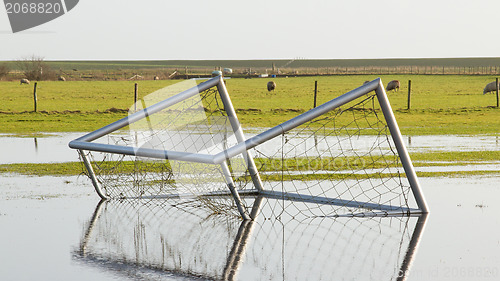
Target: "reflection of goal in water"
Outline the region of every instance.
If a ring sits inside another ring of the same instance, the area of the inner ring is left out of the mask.
[[[193,196],[216,213],[237,210],[244,219],[252,218],[249,202],[257,195],[276,199],[271,207],[293,216],[337,216],[402,214],[427,212],[427,207],[416,176],[380,79],[375,80],[253,137],[245,139],[222,77],[216,77],[198,85],[193,80],[185,82],[191,85],[174,89],[175,95],[171,95],[170,87],[154,93],[140,103],[143,109],[125,118],[71,142],[70,147],[78,149],[97,193],[103,198],[161,198]],[[368,140],[360,148],[357,141],[361,138]],[[108,143],[99,142],[106,135]],[[227,196],[234,199],[228,203]]]
[[[104,200],[99,203],[81,238],[79,247],[72,253],[75,259],[87,265],[100,268],[120,276],[143,280],[190,280],[194,277],[211,280],[405,280],[411,273],[411,264],[425,225],[426,215],[377,217],[295,218],[283,214],[278,220],[272,208],[276,199],[259,196],[253,204],[254,220],[241,220],[236,217],[213,213],[211,209],[204,206],[196,199],[156,199]]]

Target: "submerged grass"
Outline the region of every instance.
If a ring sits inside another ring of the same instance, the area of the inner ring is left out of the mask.
[[[404,110],[396,111],[395,115],[402,134],[407,135],[441,135],[466,134],[473,135],[477,134],[490,135],[497,135],[500,131],[500,110],[496,108],[471,108],[467,109],[450,109],[445,111],[439,110]],[[0,133],[13,134],[33,134],[39,132],[76,132],[93,131],[115,121],[127,116],[126,110],[115,110],[111,109],[103,112],[38,112],[0,113]],[[255,111],[251,109],[240,109],[237,114],[241,124],[251,127],[272,127],[297,116],[301,112],[289,111]],[[349,120],[338,119],[337,125],[341,125],[343,120],[347,125]]]
[[[351,171],[358,169],[373,169],[400,166],[397,162],[382,158],[362,157],[339,157],[322,159],[307,158],[287,159],[283,162],[278,159],[256,158],[255,162],[264,179],[281,179],[280,171],[303,171],[303,175],[287,175],[288,178],[307,180],[331,178],[360,177],[370,176],[387,177],[391,175],[383,173],[366,173],[353,175]],[[471,151],[469,152],[444,152],[412,153],[411,157],[415,167],[450,166],[477,165],[482,164],[498,163],[500,159],[500,151]],[[79,162],[67,162],[63,163],[28,163],[6,164],[0,165],[0,173],[13,173],[31,176],[64,176],[83,175],[85,171],[83,165]],[[113,168],[118,162],[100,162],[99,165],[108,173],[131,173],[140,170],[145,170],[152,173],[163,172],[170,167],[168,163],[160,165],[129,161],[122,161],[118,170]],[[416,174],[423,177],[440,176],[451,176],[485,174],[500,174],[500,171],[456,171],[438,172],[420,172]],[[335,173],[313,173],[318,170],[325,171],[335,171]]]
[[[0,165],[0,173],[12,173],[30,176],[65,176],[84,175],[84,168],[82,163],[78,162],[67,162],[63,163],[27,163],[5,164]]]
[[[293,180],[308,181],[335,180],[359,179],[378,178],[387,178],[398,177],[400,174],[382,173],[367,173],[359,174],[337,173],[331,173],[329,174],[314,174],[292,175],[287,174],[283,175],[279,174],[267,174],[261,175],[262,180],[267,181],[289,181]],[[417,172],[417,177],[463,177],[483,175],[486,176],[496,176],[500,175],[500,171],[482,170],[477,170],[473,171],[458,171],[436,172]],[[400,175],[404,177],[404,173]],[[250,181],[248,177],[247,181]]]
[[[86,175],[80,163],[73,162],[71,163],[34,164],[6,164],[0,165],[0,173],[12,173],[30,176],[65,176]],[[385,178],[397,176],[397,174],[385,173],[365,173],[361,174],[343,173],[306,173],[298,175],[288,174],[282,174],[277,171],[274,173],[265,173],[261,174],[261,178],[266,181],[297,180],[309,181],[314,180],[336,179],[334,180],[351,179],[380,178]],[[421,172],[417,172],[417,176],[422,177],[465,177],[475,175],[492,175],[496,176],[500,175],[500,171],[482,170],[474,170],[472,171],[451,171]],[[169,180],[169,182],[174,182],[174,180]],[[251,180],[249,178],[245,180]]]
[[[462,151],[464,152],[456,151],[444,152],[433,152],[411,153],[410,157],[414,161],[441,161],[446,162],[453,165],[461,165],[476,164],[479,162],[500,162],[500,151]],[[430,164],[436,164],[440,165],[447,164],[445,163],[429,163]],[[418,165],[420,163],[414,163],[414,165]]]
[[[23,112],[25,113],[4,114],[0,113],[0,133],[17,134],[34,134],[39,135],[39,132],[76,132],[93,131],[108,124],[113,121],[120,119],[128,115],[127,114],[121,113],[105,112],[83,113],[59,113],[53,112],[47,113],[43,113]]]

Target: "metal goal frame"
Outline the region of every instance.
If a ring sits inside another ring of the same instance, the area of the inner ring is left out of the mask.
[[[269,191],[264,189],[258,170],[251,155],[248,150],[289,131],[303,124],[372,92],[375,91],[380,106],[416,202],[419,209],[397,210],[409,213],[428,213],[429,210],[416,174],[391,107],[381,79],[378,78],[291,119],[267,130],[253,137],[246,139],[227,90],[222,76],[217,76],[200,84],[110,124],[102,128],[87,134],[70,142],[69,147],[78,150],[96,191],[101,198],[108,199],[95,175],[91,164],[84,151],[90,151],[119,154],[158,159],[186,161],[208,164],[219,165],[223,171],[229,192],[233,198],[243,219],[252,219],[252,215],[246,212],[241,201],[240,194],[236,188],[227,163],[228,159],[241,154],[245,160],[255,189],[243,191],[249,193],[272,197],[276,197],[307,202],[315,202],[353,207],[362,207],[379,209],[385,211],[395,211],[394,206],[379,206],[375,204],[339,199],[325,198],[291,194],[285,194],[275,191]],[[92,142],[95,140],[109,134],[196,95],[212,87],[216,87],[238,144],[228,148],[223,151],[213,155],[207,154],[116,145]]]

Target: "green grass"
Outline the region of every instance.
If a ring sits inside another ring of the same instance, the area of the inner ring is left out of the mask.
[[[377,75],[351,75],[345,76],[302,77],[298,78],[273,78],[277,85],[276,93],[269,94],[265,88],[268,79],[231,79],[226,83],[236,108],[247,108],[252,107],[267,110],[275,108],[309,110],[313,105],[314,81],[318,81],[318,87],[319,91],[317,105],[321,104],[362,85],[364,81],[376,79]],[[448,76],[436,75],[392,75],[388,76],[381,76],[382,81],[386,84],[391,80],[397,79],[402,83],[399,93],[392,92],[389,94],[390,102],[394,110],[407,109],[407,102],[408,80],[412,80],[412,92],[411,109],[416,110],[457,109],[466,108],[483,108],[489,106],[496,105],[496,100],[492,94],[482,95],[483,86],[489,82],[494,81],[495,77],[483,76],[472,76],[452,75]]]
[[[92,131],[121,118],[127,116],[127,109],[133,105],[134,95],[134,81],[69,81],[65,82],[49,81],[39,82],[37,90],[38,102],[38,113],[33,113],[33,86],[21,85],[17,82],[0,82],[0,133],[15,133],[22,134],[39,132]],[[494,94],[483,95],[482,90],[485,84],[494,80],[494,76],[437,75],[392,75],[380,77],[384,83],[397,78],[403,83],[399,92],[389,92],[389,98],[402,133],[410,135],[447,134],[497,134],[500,130],[500,109],[491,106],[497,105]],[[312,108],[313,102],[314,81],[318,81],[319,94],[317,104],[321,104],[361,85],[366,80],[372,80],[378,76],[372,75],[353,75],[349,76],[336,76],[273,78],[277,85],[277,90],[272,93],[267,93],[266,84],[270,79],[227,79],[227,87],[241,123],[245,127],[272,127]],[[139,99],[150,93],[179,81],[172,80],[160,81],[139,81]],[[412,79],[412,89],[411,110],[407,110],[407,82]]]
[[[65,82],[53,81],[44,81],[38,82],[37,89],[37,110],[42,111],[55,112],[76,111],[87,112],[104,111],[111,108],[127,109],[133,105],[134,99],[134,81],[69,81]],[[21,112],[34,110],[33,89],[34,85],[19,85],[19,82],[0,82],[0,112]],[[139,88],[139,96],[142,97],[164,87],[179,81],[167,80],[164,81],[141,81]]]

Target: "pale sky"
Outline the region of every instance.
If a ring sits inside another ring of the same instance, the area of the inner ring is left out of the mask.
[[[300,57],[310,59],[475,57],[500,57],[500,37],[498,33],[500,8],[500,0],[380,0],[309,0],[305,1],[283,0],[255,0],[249,1],[227,0],[199,0],[177,1],[155,0],[128,1],[122,0],[80,0],[77,6],[66,14],[46,24],[15,34],[11,30],[5,7],[0,7],[0,60],[15,60],[34,55],[43,57],[47,60],[159,60],[182,59],[288,59]]]

